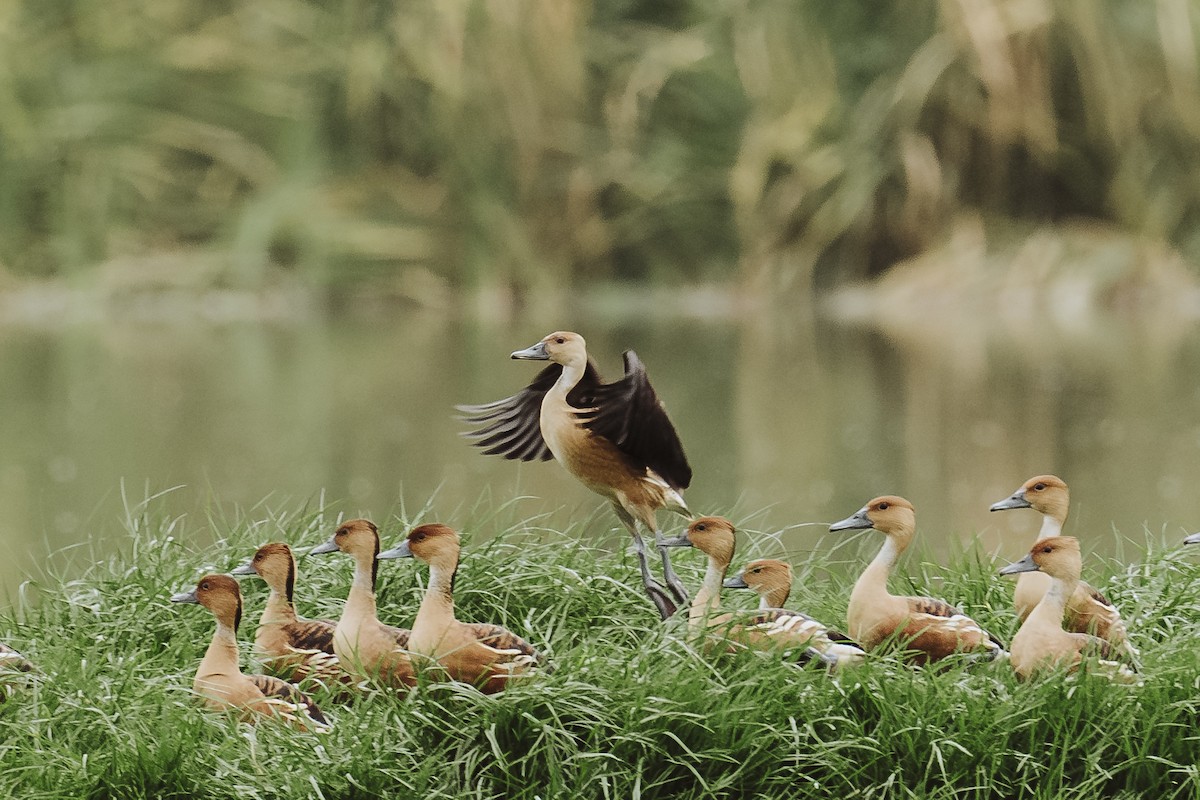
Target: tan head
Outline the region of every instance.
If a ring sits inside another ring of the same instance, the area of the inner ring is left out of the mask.
[[[296,574],[295,562],[290,546],[281,542],[271,542],[259,548],[252,559],[234,569],[231,574],[235,576],[257,574],[265,581],[272,591],[285,596],[290,603],[292,601]]]
[[[240,623],[242,611],[242,602],[239,585],[232,576],[219,574],[210,574],[202,577],[193,591],[174,595],[169,599],[176,603],[195,603],[203,606],[211,611],[219,623],[227,626],[236,631]]]
[[[1012,574],[1024,572],[1041,571],[1055,578],[1074,582],[1079,580],[1081,572],[1081,553],[1078,540],[1074,537],[1057,536],[1042,539],[1035,543],[1025,558],[1000,570],[1000,574]]]
[[[1069,489],[1064,481],[1053,475],[1041,475],[1031,478],[1009,497],[990,506],[990,511],[996,511],[1020,508],[1032,508],[1046,516],[1054,518],[1060,523],[1065,522],[1069,507]]]
[[[584,338],[577,333],[566,331],[556,331],[546,336],[536,344],[526,349],[513,352],[510,358],[525,360],[548,360],[565,366],[573,363],[581,365],[587,362],[586,344]]]
[[[411,531],[405,540],[397,547],[379,554],[379,558],[384,559],[414,557],[428,564],[440,561],[457,565],[460,549],[460,542],[458,534],[445,524],[433,523],[418,526]]]
[[[724,585],[729,588],[748,588],[754,591],[772,608],[782,608],[790,595],[793,578],[793,570],[789,563],[774,559],[762,559],[748,562],[739,574],[727,580]]]
[[[309,554],[316,554],[333,552],[339,550],[354,556],[363,556],[369,554],[373,557],[378,553],[379,545],[379,536],[378,529],[374,523],[366,519],[354,519],[343,523],[337,528],[333,537],[327,542],[312,549]]]
[[[873,528],[905,545],[910,541],[915,531],[915,509],[908,500],[897,496],[880,496],[870,501],[861,509],[850,517],[830,525],[830,531]]]
[[[668,547],[695,547],[706,554],[725,570],[733,558],[735,546],[735,530],[733,525],[728,519],[721,517],[707,516],[695,519],[689,525],[683,536],[662,540],[657,544]]]

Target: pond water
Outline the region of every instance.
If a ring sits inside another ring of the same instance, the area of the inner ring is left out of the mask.
[[[903,493],[917,505],[919,534],[929,559],[974,540],[1003,557],[1019,557],[1038,526],[1032,510],[990,514],[987,507],[1038,472],[1056,472],[1071,485],[1073,505],[1066,532],[1086,537],[1091,552],[1130,556],[1150,535],[1176,541],[1200,522],[1200,332],[1150,340],[1136,323],[1104,323],[1089,333],[1036,342],[986,341],[971,349],[904,340],[828,321],[677,309],[668,314],[588,315],[492,324],[408,311],[318,314],[288,324],[163,322],[0,328],[0,538],[8,555],[0,565],[0,599],[14,597],[22,580],[67,557],[47,555],[84,541],[97,551],[123,535],[121,486],[132,499],[179,485],[160,503],[190,519],[191,536],[220,535],[204,520],[214,504],[297,509],[323,496],[333,512],[384,519],[399,508],[432,507],[426,518],[459,524],[474,504],[519,498],[510,513],[558,528],[582,517],[597,534],[616,530],[617,520],[552,462],[521,465],[481,454],[461,439],[451,405],[496,400],[523,387],[540,365],[509,361],[508,354],[560,326],[583,332],[603,374],[619,373],[623,348],[636,348],[677,426],[696,474],[687,496],[694,510],[728,514],[760,540],[757,553],[819,559],[842,541],[818,524],[847,516],[876,494]],[[838,558],[856,569],[871,538],[861,538]]]

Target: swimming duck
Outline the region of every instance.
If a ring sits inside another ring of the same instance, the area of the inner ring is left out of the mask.
[[[241,708],[245,721],[254,721],[261,715],[277,716],[304,730],[324,731],[329,727],[327,720],[310,698],[293,685],[277,677],[266,675],[245,675],[240,671],[236,635],[242,613],[242,601],[240,589],[235,579],[228,575],[210,574],[202,577],[193,591],[172,595],[171,602],[200,604],[213,613],[217,624],[213,638],[198,668],[193,685],[194,692],[204,698],[207,706],[215,710]]]
[[[831,525],[830,530],[874,529],[886,535],[885,541],[878,554],[858,579],[852,591],[847,613],[850,636],[870,651],[890,642],[909,652],[916,663],[934,662],[956,653],[978,651],[990,660],[1006,655],[1001,643],[985,631],[973,620],[943,600],[926,597],[898,596],[888,593],[887,580],[891,569],[912,540],[915,533],[915,509],[908,500],[895,496],[882,496],[872,500],[852,516]]]
[[[735,548],[735,531],[731,521],[722,517],[699,517],[691,523],[683,536],[663,541],[667,547],[696,547],[709,557],[705,576],[691,603],[688,624],[693,635],[704,635],[714,641],[723,641],[733,649],[743,647],[758,650],[797,651],[802,662],[817,661],[833,668],[862,661],[865,652],[848,638],[804,614],[775,607],[754,612],[718,613],[720,590]]]
[[[762,559],[748,562],[738,574],[724,581],[724,588],[746,588],[755,591],[760,597],[759,609],[764,610],[784,607],[790,595],[793,579],[793,571],[791,565],[784,561],[773,559]]]
[[[346,675],[341,669],[333,649],[333,640],[336,622],[331,620],[307,620],[296,615],[293,598],[297,570],[294,557],[289,545],[274,541],[259,548],[251,560],[235,568],[231,574],[238,576],[257,574],[266,582],[270,590],[255,636],[255,655],[269,672],[291,682],[297,682],[310,677],[324,682],[343,681]]]
[[[652,577],[638,523],[655,533],[656,544],[663,540],[655,514],[662,507],[692,518],[681,493],[690,484],[692,472],[676,432],[647,377],[644,367],[632,349],[624,353],[625,377],[605,385],[594,363],[588,356],[584,338],[577,333],[560,331],[549,334],[533,346],[511,353],[512,359],[552,361],[525,389],[511,397],[484,405],[458,406],[468,423],[484,426],[466,435],[487,453],[525,461],[555,459],[587,487],[608,499],[633,538],[644,588],[664,620],[687,602],[687,593],[671,566],[667,548],[659,547],[665,576],[671,595]]]
[[[1059,536],[1067,517],[1069,506],[1069,490],[1064,481],[1054,475],[1040,475],[1030,479],[1009,497],[993,504],[989,511],[997,511],[1021,508],[1031,508],[1042,514],[1042,525],[1036,540]],[[1065,623],[1067,630],[1079,633],[1093,633],[1119,647],[1127,646],[1127,632],[1118,610],[1103,594],[1085,582],[1080,581],[1068,602]],[[1036,606],[1050,586],[1051,580],[1049,576],[1040,572],[1029,572],[1019,575],[1014,592],[1014,605],[1020,620],[1025,620]]]
[[[1026,618],[1012,641],[1011,662],[1018,676],[1027,679],[1040,670],[1065,666],[1073,673],[1088,655],[1098,656],[1098,669],[1116,679],[1131,681],[1137,679],[1134,670],[1117,660],[1128,655],[1128,649],[1115,647],[1110,641],[1091,634],[1065,630],[1063,624],[1069,602],[1076,590],[1081,572],[1081,558],[1079,542],[1075,537],[1054,536],[1039,539],[1024,559],[999,570],[1001,575],[1026,574],[1037,571],[1048,575],[1051,584],[1034,609]]]
[[[377,677],[380,681],[395,688],[406,688],[415,684],[415,675],[408,651],[410,631],[382,624],[377,617],[375,590],[379,547],[379,535],[376,525],[367,519],[354,519],[341,524],[329,541],[312,549],[311,554],[331,553],[339,550],[348,554],[354,559],[354,576],[347,600],[334,631],[333,648],[342,669],[359,678]]]
[[[408,644],[410,651],[436,660],[452,679],[476,685],[485,693],[495,693],[505,688],[509,680],[529,672],[541,659],[534,647],[520,637],[500,626],[480,623],[469,624],[460,622],[455,618],[453,590],[460,552],[459,536],[455,531],[443,524],[426,524],[414,528],[399,546],[379,554],[380,559],[415,557],[430,566],[429,583],[416,617]]]

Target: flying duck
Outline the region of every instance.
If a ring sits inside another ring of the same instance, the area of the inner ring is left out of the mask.
[[[1049,587],[1033,610],[1027,615],[1012,642],[1010,660],[1018,676],[1026,680],[1041,670],[1065,667],[1073,673],[1087,656],[1097,656],[1099,671],[1124,682],[1136,680],[1135,670],[1119,660],[1129,658],[1128,648],[1114,646],[1110,641],[1091,634],[1066,630],[1063,625],[1069,602],[1077,587],[1081,571],[1081,556],[1079,542],[1075,537],[1053,536],[1039,539],[1024,559],[999,570],[1002,575],[1042,572],[1049,577]]]
[[[804,614],[779,608],[773,608],[751,612],[718,613],[720,590],[735,549],[735,531],[731,521],[721,517],[700,517],[691,523],[683,536],[663,541],[667,547],[694,547],[706,554],[708,561],[705,576],[691,603],[688,624],[693,635],[702,635],[715,642],[723,642],[732,649],[743,648],[795,652],[801,662],[817,661],[832,668],[863,660],[864,651],[848,638]]]
[[[354,559],[354,575],[347,600],[334,631],[333,648],[343,670],[359,678],[378,678],[382,683],[405,690],[416,682],[408,650],[410,631],[382,624],[377,617],[375,589],[379,547],[379,535],[376,525],[367,519],[354,519],[340,525],[329,541],[310,550],[311,555],[343,551]]]
[[[542,660],[536,649],[522,638],[500,626],[481,623],[462,623],[455,618],[453,591],[460,553],[459,537],[455,531],[443,524],[427,524],[415,527],[398,547],[378,554],[380,559],[414,557],[430,566],[429,583],[415,619],[408,645],[409,651],[435,660],[451,679],[475,685],[488,694],[499,692],[507,686],[510,679],[526,674]]]
[[[886,535],[885,541],[878,554],[857,580],[852,591],[847,613],[850,636],[871,651],[888,644],[902,648],[917,663],[935,662],[958,652],[981,651],[989,660],[1006,655],[1002,645],[970,618],[943,600],[926,597],[898,596],[888,593],[887,580],[891,569],[912,540],[915,533],[915,509],[909,501],[897,496],[882,496],[872,500],[852,516],[831,525],[830,530],[874,529]]]
[[[192,603],[204,606],[214,615],[217,625],[213,638],[198,668],[192,690],[204,699],[207,706],[213,710],[240,709],[244,720],[253,722],[261,715],[276,716],[303,730],[328,731],[329,724],[312,700],[291,683],[270,675],[245,675],[240,671],[236,635],[242,613],[242,602],[240,589],[235,579],[228,575],[210,574],[201,578],[193,591],[172,595],[171,601],[177,603]]]
[[[307,678],[314,678],[323,682],[343,681],[346,674],[341,669],[333,649],[333,640],[336,622],[331,620],[306,620],[297,615],[292,601],[296,577],[296,563],[290,547],[286,543],[272,542],[259,548],[252,559],[232,570],[234,576],[259,575],[271,590],[255,633],[255,656],[270,673],[289,681],[297,683]]]
[[[624,353],[625,376],[606,385],[587,353],[584,338],[576,333],[558,330],[531,347],[511,353],[513,359],[550,361],[529,386],[511,397],[483,405],[458,405],[466,422],[482,427],[467,434],[486,453],[526,461],[555,459],[587,487],[608,499],[634,540],[643,586],[664,620],[687,602],[687,592],[672,569],[655,513],[663,507],[691,519],[691,515],[681,494],[693,477],[677,433],[649,381],[644,367],[632,349]],[[651,575],[638,523],[655,534],[671,596]]]
[[[1030,479],[1009,497],[993,504],[990,511],[1024,508],[1031,508],[1042,514],[1042,524],[1036,541],[1060,535],[1069,510],[1069,491],[1065,482],[1053,475],[1040,475]],[[1127,647],[1127,632],[1119,612],[1107,598],[1092,586],[1080,580],[1068,601],[1064,621],[1067,630],[1079,633],[1091,633],[1107,640],[1117,647]],[[1051,584],[1050,576],[1042,572],[1026,572],[1019,575],[1014,592],[1014,605],[1020,620],[1025,620],[1036,606]]]

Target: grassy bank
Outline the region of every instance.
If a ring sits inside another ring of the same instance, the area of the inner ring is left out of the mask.
[[[206,569],[228,569],[264,541],[281,538],[306,547],[327,539],[335,520],[319,513],[254,513],[254,518],[210,523],[226,539],[205,548],[186,544],[205,535],[204,527],[142,509],[130,514],[126,542],[76,580],[40,579],[33,588],[40,600],[0,616],[0,632],[43,670],[0,707],[0,785],[13,797],[178,798],[413,797],[1001,797],[1194,796],[1200,789],[1200,747],[1192,736],[1200,703],[1200,658],[1194,645],[1200,613],[1200,571],[1178,552],[1154,552],[1127,570],[1089,560],[1086,573],[1122,607],[1146,662],[1144,685],[1114,686],[1099,678],[1055,676],[1020,686],[1003,664],[920,672],[882,658],[837,679],[751,656],[709,661],[689,646],[679,627],[659,625],[638,586],[632,558],[587,546],[588,536],[610,528],[603,516],[561,533],[505,519],[506,510],[464,514],[468,544],[458,583],[460,617],[504,623],[549,651],[558,670],[492,698],[453,684],[423,686],[406,698],[371,692],[342,707],[323,699],[336,725],[328,736],[301,735],[271,723],[252,727],[198,708],[188,686],[213,627],[202,609],[172,607],[166,597],[188,586]],[[1013,628],[1009,584],[995,577],[991,559],[969,551],[947,570],[905,559],[915,584],[962,603],[984,624],[1008,638]],[[336,615],[350,578],[347,558],[301,559],[297,604],[307,616]],[[792,605],[832,621],[841,619],[850,581],[801,564]],[[380,615],[399,624],[411,623],[423,570],[391,562],[380,567]],[[248,641],[265,595],[260,581],[249,580],[242,638]],[[701,570],[699,553],[679,556],[685,578],[694,585]],[[393,542],[410,520],[384,519],[384,542]],[[726,597],[748,606],[749,594]]]

